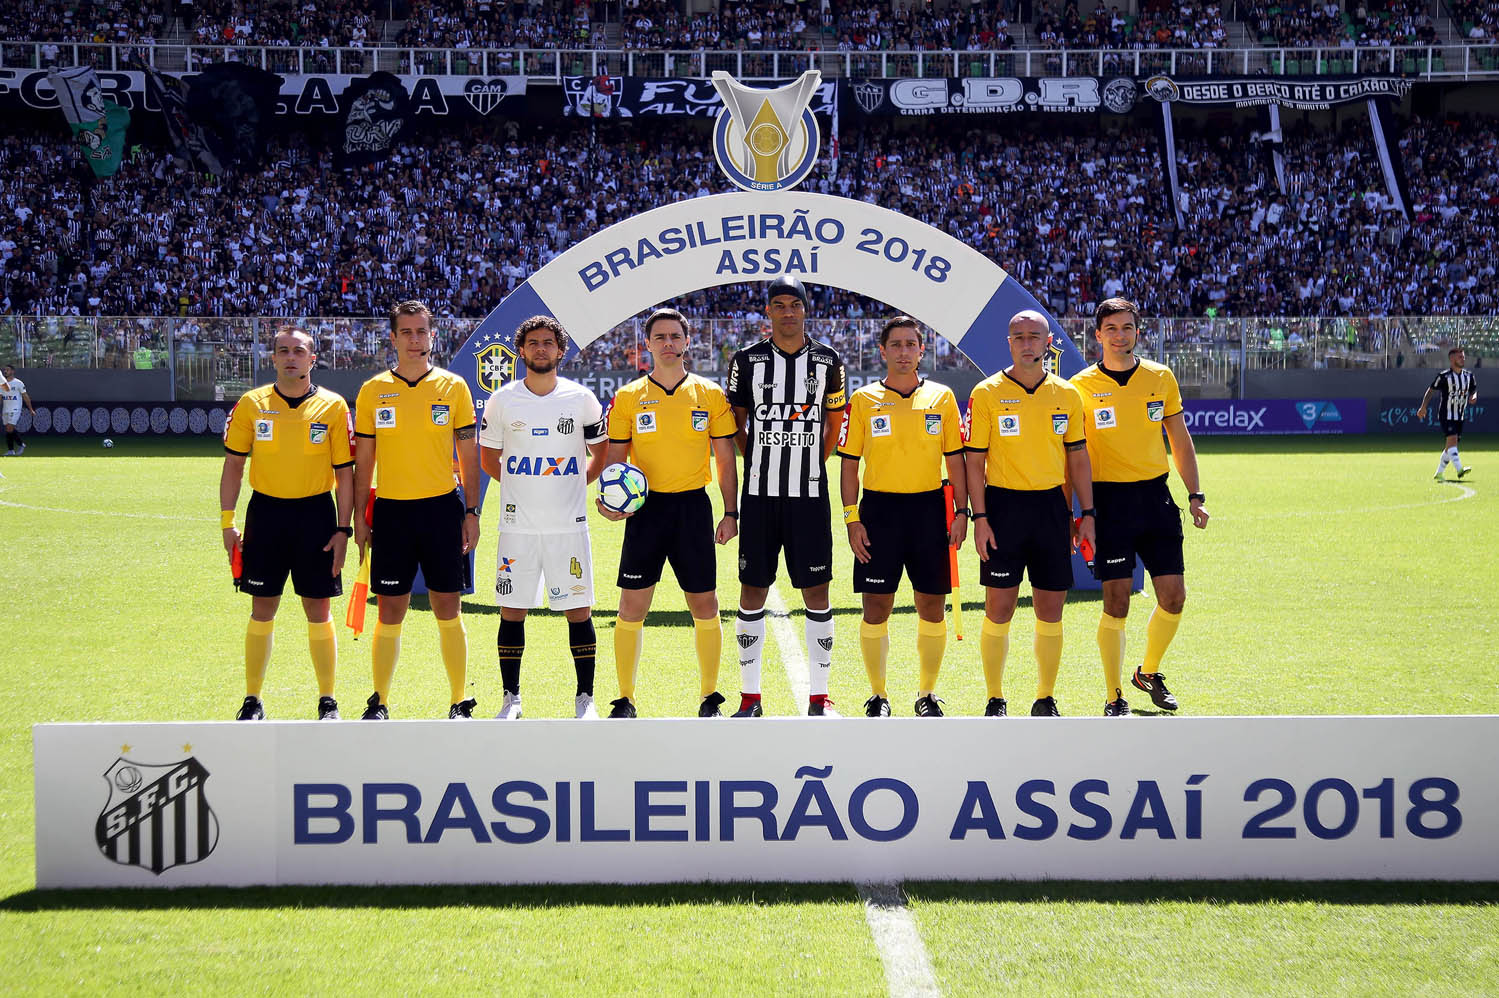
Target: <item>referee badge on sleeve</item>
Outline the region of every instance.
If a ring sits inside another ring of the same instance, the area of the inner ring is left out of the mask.
[[[1065,435],[1068,429],[1069,421],[1068,415],[1064,413],[1053,413],[1052,418],[1053,432],[1057,435]]]

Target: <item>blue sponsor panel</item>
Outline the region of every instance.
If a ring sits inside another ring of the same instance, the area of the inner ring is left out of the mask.
[[[1425,420],[1418,418],[1419,398],[1380,398],[1374,425],[1369,429],[1377,433],[1424,433],[1439,434],[1441,429],[1439,406],[1435,400],[1429,405]],[[1464,433],[1484,433],[1499,432],[1499,409],[1486,403],[1481,395],[1479,401],[1467,408],[1464,420]]]
[[[1421,717],[1178,718],[1167,724],[1102,725],[1092,718],[952,718],[937,727],[914,718],[826,721],[773,717],[753,726],[659,718],[625,726],[550,720],[452,725],[442,721],[396,721],[376,726],[301,723],[51,724],[35,726],[37,887],[317,884],[864,880],[869,878],[1116,879],[1121,868],[1145,878],[1499,879],[1499,772],[1486,760],[1499,731],[1499,716]]]
[[[1366,400],[1344,398],[1331,400],[1214,400],[1194,399],[1184,400],[1184,413],[1189,430],[1196,435],[1360,434],[1367,432]]]

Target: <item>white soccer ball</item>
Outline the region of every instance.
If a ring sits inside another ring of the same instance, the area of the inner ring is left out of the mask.
[[[599,478],[599,495],[604,507],[619,513],[633,513],[642,507],[648,495],[648,484],[644,471],[623,461],[606,466]]]
[[[107,449],[113,448],[114,444],[113,440],[110,438],[105,438],[102,442],[102,446]]]

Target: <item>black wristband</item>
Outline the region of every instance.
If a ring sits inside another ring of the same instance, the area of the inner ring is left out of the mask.
[[[739,511],[729,511],[725,510],[723,516],[730,518],[737,520],[739,519]]]
[[[1192,492],[1188,494],[1189,502],[1195,500],[1205,502],[1205,495],[1201,492]]]
[[[971,520],[987,519],[987,512],[973,512],[970,516]]]
[[[1096,510],[1094,507],[1082,508],[1079,514],[1079,518],[1084,517],[1092,517],[1096,519]]]
[[[335,531],[349,537],[353,536],[354,531],[352,526],[336,526]]]
[[[964,507],[955,510],[954,515],[955,517],[959,515],[965,516],[971,519],[974,518],[969,508]]]

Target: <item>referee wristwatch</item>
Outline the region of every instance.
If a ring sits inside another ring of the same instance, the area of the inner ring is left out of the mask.
[[[1095,507],[1088,507],[1080,510],[1079,519],[1083,517],[1093,517],[1096,521],[1097,517]]]
[[[972,519],[972,514],[970,508],[966,507],[959,508],[954,511],[954,517],[961,515]]]
[[[344,535],[347,537],[352,537],[354,532],[353,526],[336,526],[335,531]]]
[[[477,517],[480,517],[480,511],[478,507],[465,507],[465,514]]]
[[[1205,495],[1201,492],[1192,492],[1188,494],[1189,503],[1194,500],[1205,503]]]

